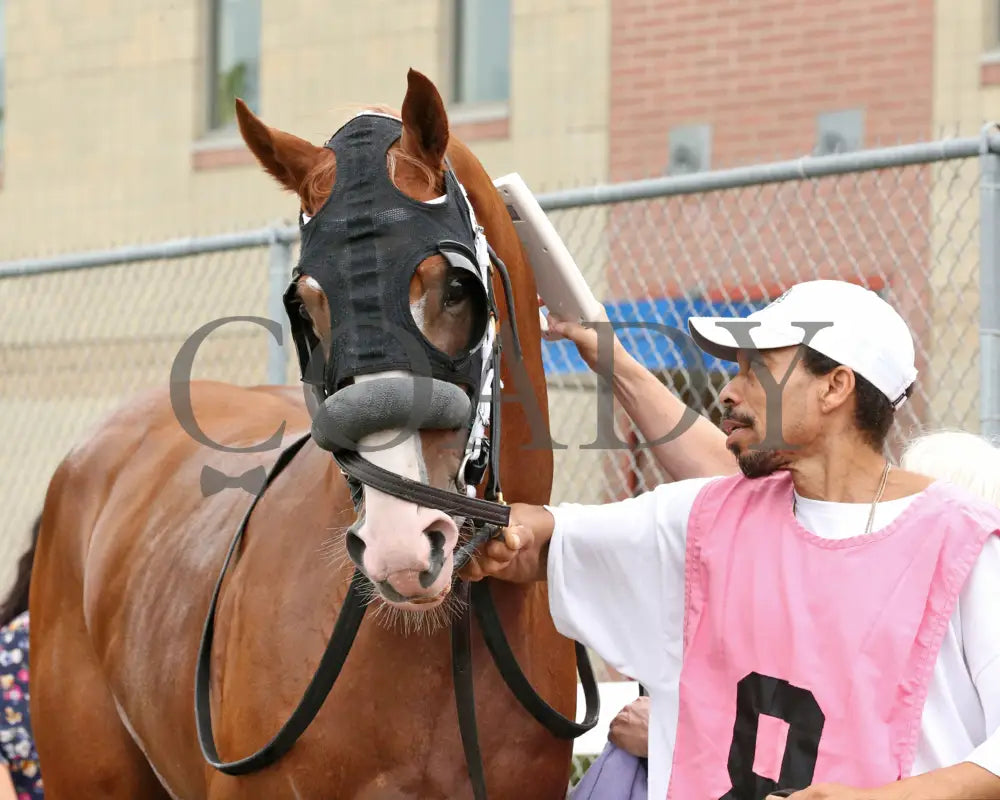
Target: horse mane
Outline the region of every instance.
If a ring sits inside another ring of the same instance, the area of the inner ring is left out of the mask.
[[[314,214],[328,198],[334,184],[336,169],[335,154],[327,148],[320,158],[304,177],[299,188],[299,193],[304,207]],[[395,147],[390,149],[387,159],[387,167],[391,179],[395,182],[396,174],[399,165],[403,164],[413,167],[423,180],[426,188],[430,191],[441,191],[441,173],[433,171],[426,163],[412,155]],[[388,106],[377,104],[359,107],[363,110],[386,114],[399,118],[401,113]]]

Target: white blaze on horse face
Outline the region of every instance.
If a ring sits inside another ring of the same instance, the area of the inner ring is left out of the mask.
[[[427,295],[423,294],[416,302],[410,304],[411,314],[415,324],[418,328],[423,331],[425,319],[425,313],[427,301]]]
[[[440,593],[451,581],[451,555],[458,541],[458,528],[454,520],[441,511],[422,507],[372,488],[364,486],[364,520],[356,532],[365,545],[363,564],[369,578],[376,583],[387,581],[394,591],[405,597],[431,597]],[[429,482],[419,433],[396,430],[381,431],[364,437],[359,441],[362,456],[386,470],[421,483]],[[432,568],[432,545],[435,541],[443,550],[447,562],[429,586],[421,586],[420,574]],[[405,376],[405,372],[393,371],[355,377],[358,382],[388,377]],[[432,530],[441,536],[431,535]]]

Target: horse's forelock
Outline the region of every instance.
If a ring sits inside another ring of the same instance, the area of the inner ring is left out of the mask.
[[[336,176],[336,161],[334,153],[327,149],[303,179],[299,194],[302,199],[303,208],[311,215],[315,214],[330,195]],[[413,168],[422,181],[420,188],[428,192],[430,196],[435,196],[443,192],[442,173],[434,170],[419,158],[400,149],[397,145],[390,149],[387,159],[387,167],[390,177],[397,184],[397,171],[399,166],[404,164]],[[399,112],[387,106],[378,105],[360,107],[358,110],[387,114],[399,118]]]

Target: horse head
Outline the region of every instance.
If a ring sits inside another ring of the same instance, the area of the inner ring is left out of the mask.
[[[300,199],[301,256],[285,299],[304,382],[314,390],[313,438],[344,466],[353,454],[397,479],[402,489],[354,477],[353,486],[358,519],[346,532],[348,556],[386,604],[408,611],[427,611],[440,605],[451,589],[458,561],[469,554],[458,549],[467,519],[461,505],[483,485],[485,472],[499,472],[499,443],[485,433],[499,428],[499,324],[513,319],[513,295],[534,301],[534,285],[505,209],[481,165],[462,144],[451,140],[443,101],[430,79],[411,69],[400,115],[375,107],[349,119],[322,148],[266,125],[239,101],[236,116],[243,138],[265,170]],[[544,410],[544,382],[538,349],[532,341],[530,376]],[[484,230],[517,271],[516,293]],[[539,338],[533,301],[524,326]],[[438,492],[435,504],[412,487],[431,487]],[[539,478],[546,487],[551,478],[551,460],[547,471]],[[474,206],[489,220],[478,220]],[[499,475],[489,478],[496,489]]]

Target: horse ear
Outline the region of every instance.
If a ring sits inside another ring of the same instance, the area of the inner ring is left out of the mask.
[[[268,126],[261,121],[240,98],[236,98],[236,115],[240,132],[248,147],[266,171],[288,190],[302,195],[304,179],[323,157],[326,150],[296,136]]]
[[[403,128],[400,147],[417,157],[433,169],[438,169],[442,166],[449,139],[448,119],[442,99],[434,84],[423,74],[411,68],[407,74],[408,89],[401,109]]]

